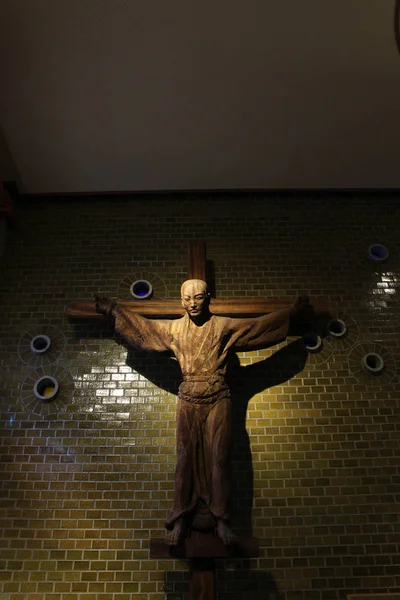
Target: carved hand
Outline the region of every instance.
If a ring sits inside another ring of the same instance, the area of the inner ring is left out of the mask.
[[[96,312],[102,314],[106,316],[109,316],[111,312],[116,305],[116,302],[108,298],[95,295],[94,298],[95,298],[95,302]]]

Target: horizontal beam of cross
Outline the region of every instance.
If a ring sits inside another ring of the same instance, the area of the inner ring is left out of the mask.
[[[295,298],[286,297],[280,298],[257,298],[211,299],[210,309],[211,313],[220,316],[225,316],[245,318],[256,317],[289,307],[293,304]],[[170,319],[179,318],[184,315],[184,310],[179,299],[170,299],[158,300],[154,298],[150,300],[131,300],[117,302],[121,306],[148,318],[157,319]],[[202,241],[191,241],[188,247],[188,278],[206,280],[207,263],[206,256],[206,244]],[[75,300],[71,302],[67,309],[67,316],[70,321],[88,320],[101,322],[104,318],[101,314],[96,313],[94,301]],[[313,307],[316,316],[328,314],[328,306],[321,300],[310,299],[310,303]]]
[[[221,299],[211,299],[210,308],[210,313],[220,316],[227,316],[239,318],[255,317],[289,307],[293,304],[295,298],[243,298]],[[151,319],[172,319],[181,317],[185,314],[180,300],[171,299],[161,300],[151,299],[153,300],[135,300],[117,302],[123,307]],[[67,308],[67,316],[70,321],[87,320],[100,322],[104,319],[103,315],[96,313],[94,301],[72,301]],[[328,314],[328,307],[324,301],[310,299],[310,303],[313,307],[316,315]]]

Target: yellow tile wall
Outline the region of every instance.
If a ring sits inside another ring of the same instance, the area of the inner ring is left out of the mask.
[[[233,484],[234,526],[248,526],[261,542],[260,559],[219,563],[217,577],[219,599],[318,600],[342,599],[349,593],[394,591],[400,589],[400,385],[398,372],[400,333],[399,285],[400,277],[399,200],[393,195],[305,194],[209,196],[200,194],[162,197],[21,198],[17,227],[10,239],[1,263],[0,298],[1,429],[0,450],[0,600],[159,600],[184,596],[187,590],[187,566],[179,562],[149,558],[149,539],[163,535],[163,523],[172,502],[175,453],[175,394],[180,377],[174,362],[154,354],[143,355],[117,344],[109,328],[89,324],[71,325],[64,314],[70,299],[91,299],[95,292],[116,297],[122,280],[138,272],[162,281],[168,298],[178,297],[180,285],[186,274],[188,240],[205,240],[215,273],[215,287],[218,297],[286,296],[294,299],[299,292],[327,300],[334,314],[346,314],[355,343],[379,344],[390,356],[384,379],[360,377],[351,360],[353,349],[329,342],[320,355],[307,355],[295,337],[273,350],[241,354],[232,371],[234,415]],[[63,380],[75,386],[49,408],[21,402],[21,388],[39,369],[23,363],[17,348],[22,335],[53,325],[66,336],[66,347],[58,362]],[[367,246],[378,241],[388,246],[391,255],[384,265],[376,265],[366,259]]]

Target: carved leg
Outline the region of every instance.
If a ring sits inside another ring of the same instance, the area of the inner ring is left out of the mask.
[[[195,412],[193,406],[189,403],[178,398],[177,415],[176,450],[177,458],[174,480],[174,503],[173,508],[167,519],[166,524],[167,528],[173,527],[172,533],[177,525],[179,529],[182,526],[176,523],[182,520],[182,516],[188,514],[194,507],[195,501],[194,492],[195,448],[194,446],[196,437],[193,434],[193,430],[195,418]],[[175,534],[171,536],[174,538]]]
[[[218,535],[225,534],[228,524],[229,517],[230,485],[231,476],[230,471],[231,439],[231,402],[230,398],[226,398],[214,406],[210,412],[207,420],[206,441],[209,467],[211,486],[211,511],[221,524],[217,528]]]

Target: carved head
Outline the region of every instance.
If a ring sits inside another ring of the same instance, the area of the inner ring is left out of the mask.
[[[208,314],[209,296],[206,282],[198,279],[191,279],[184,282],[181,287],[181,299],[182,305],[192,320],[197,321],[201,320],[204,316]]]

